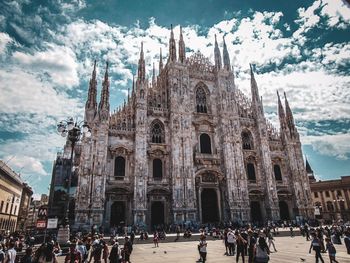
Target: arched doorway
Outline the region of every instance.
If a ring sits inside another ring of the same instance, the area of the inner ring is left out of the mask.
[[[218,222],[220,220],[219,219],[218,198],[215,189],[211,188],[206,188],[202,190],[201,197],[201,201],[202,219],[202,223]]]
[[[159,201],[153,201],[151,205],[151,225],[152,229],[158,228],[156,227],[164,224],[164,203]]]
[[[111,214],[110,225],[111,227],[124,225],[125,223],[125,212],[126,208],[125,206],[125,202],[119,201],[116,202],[115,201],[111,207]]]
[[[260,202],[258,201],[253,201],[250,203],[251,213],[251,221],[254,222],[262,222],[262,218]]]
[[[279,201],[280,218],[282,220],[288,220],[290,219],[289,212],[288,204],[284,201]]]

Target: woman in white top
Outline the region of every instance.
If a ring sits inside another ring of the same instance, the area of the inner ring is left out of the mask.
[[[207,251],[207,246],[206,237],[207,236],[203,235],[200,237],[200,241],[198,246],[199,248],[199,252],[201,257],[201,261],[204,263],[206,261]]]

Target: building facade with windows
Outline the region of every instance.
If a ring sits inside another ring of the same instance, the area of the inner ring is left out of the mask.
[[[311,178],[310,183],[312,194],[313,202],[315,210],[315,218],[321,220],[328,222],[335,222],[342,221],[346,222],[350,220],[350,176],[342,176],[340,179],[323,181],[317,181],[313,178]]]
[[[111,113],[109,101],[110,83],[107,63],[99,103],[97,97],[96,62],[91,76],[85,110],[85,120],[92,129],[92,137],[82,139],[73,170],[78,171],[79,177],[75,210],[75,227],[88,228],[94,224],[109,227],[126,224],[146,225],[150,227],[163,224],[191,221],[204,223],[221,221],[250,222],[294,219],[298,216],[311,219],[314,213],[309,183],[303,159],[299,134],[295,126],[292,113],[286,97],[284,107],[278,94],[277,101],[281,128],[278,132],[266,118],[254,73],[251,67],[251,98],[246,97],[236,86],[225,41],[222,56],[216,39],[214,51],[214,65],[198,51],[187,59],[181,31],[177,50],[173,32],[171,29],[167,62],[163,64],[161,51],[157,76],[154,67],[151,79],[146,78],[144,53],[142,43],[138,66],[137,79],[133,82],[132,91],[122,106]]]
[[[17,226],[18,223],[22,223],[22,218],[27,216],[28,210],[25,209],[28,207],[28,201],[33,193],[31,189],[28,185],[23,182],[19,175],[15,172],[4,162],[0,159],[0,232],[7,233],[11,233],[18,229]]]

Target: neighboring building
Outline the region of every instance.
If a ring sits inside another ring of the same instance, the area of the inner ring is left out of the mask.
[[[22,194],[20,203],[20,207],[18,216],[17,229],[18,231],[22,231],[26,230],[25,227],[25,223],[27,219],[29,211],[31,198],[33,194],[33,191],[31,187],[25,183],[24,182],[23,187]]]
[[[110,83],[107,65],[103,82],[100,101],[97,106],[97,90],[96,63],[91,77],[85,111],[85,120],[92,129],[92,136],[83,138],[78,154],[82,155],[77,162],[79,177],[75,214],[75,227],[90,228],[92,224],[102,225],[107,228],[124,224],[135,224],[151,226],[189,221],[205,223],[222,221],[245,222],[275,220],[290,220],[298,218],[313,218],[314,211],[309,183],[304,164],[299,136],[288,101],[285,96],[285,108],[277,95],[279,117],[281,128],[279,133],[266,118],[254,74],[251,68],[251,100],[236,87],[228,51],[224,41],[222,59],[218,45],[215,39],[214,65],[198,51],[186,59],[184,40],[180,32],[178,56],[173,32],[171,29],[168,60],[165,66],[160,53],[159,75],[153,74],[151,82],[147,78],[142,44],[138,68],[137,79],[133,85],[131,94],[120,108],[110,114],[109,93]]]
[[[18,229],[17,224],[18,222],[22,222],[22,217],[26,218],[27,207],[27,203],[30,198],[32,194],[32,190],[28,185],[23,182],[19,175],[12,170],[6,163],[0,160],[0,232],[13,232]]]
[[[25,222],[26,229],[31,230],[37,229],[36,228],[36,224],[39,217],[38,216],[38,210],[39,212],[40,208],[45,207],[47,210],[48,204],[48,195],[44,194],[42,194],[40,198],[40,200],[34,200],[32,197],[30,204],[27,219]]]
[[[67,209],[67,189],[69,176],[72,168],[70,158],[67,154],[71,153],[64,154],[58,153],[55,161],[53,167],[49,198],[48,207],[48,211],[49,217],[57,217],[60,224],[63,219],[65,210]],[[75,194],[78,180],[77,175],[73,172],[72,177],[70,191],[70,201],[69,218],[72,223],[74,220],[74,216]],[[65,152],[69,151],[69,145],[65,148]]]
[[[307,160],[306,164],[310,182],[310,184],[315,212],[315,218],[321,220],[328,222],[333,221],[337,221],[342,220],[346,222],[350,220],[350,176],[343,176],[339,179],[333,180],[320,181],[316,181],[311,168]]]

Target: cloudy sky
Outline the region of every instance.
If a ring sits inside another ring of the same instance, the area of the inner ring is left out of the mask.
[[[166,57],[170,24],[174,25],[175,36],[178,40],[179,24],[183,27],[187,56],[199,50],[213,62],[213,41],[216,33],[222,49],[221,39],[224,35],[234,69],[237,87],[250,97],[248,68],[250,63],[255,65],[257,82],[265,105],[266,116],[278,127],[276,112],[277,105],[276,90],[287,93],[303,143],[303,151],[319,179],[331,179],[350,174],[350,5],[341,0],[300,1],[218,0],[148,0],[136,0],[132,1],[108,0],[93,1],[83,0],[68,1],[60,0],[28,0],[0,1],[0,157],[32,185],[37,194],[47,192],[51,177],[52,163],[65,141],[55,131],[56,123],[69,116],[82,118],[83,109],[87,94],[88,82],[92,70],[93,60],[97,59],[100,89],[106,59],[110,62],[111,84],[111,110],[121,104],[131,86],[132,75],[136,73],[140,42],[144,42],[148,74],[151,73],[151,65],[158,62],[160,46]]]

